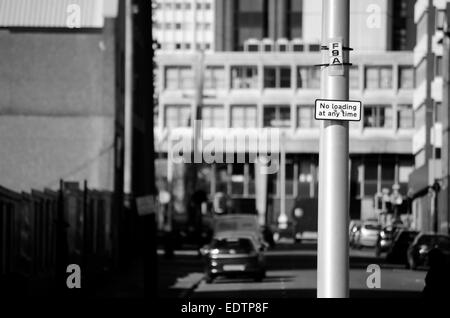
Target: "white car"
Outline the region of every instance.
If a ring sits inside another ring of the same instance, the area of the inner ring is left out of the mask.
[[[364,222],[361,227],[355,239],[356,243],[355,245],[359,247],[375,247],[377,243],[378,236],[381,229],[381,227],[378,223],[374,222]]]

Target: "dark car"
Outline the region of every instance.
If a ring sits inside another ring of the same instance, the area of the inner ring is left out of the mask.
[[[233,233],[231,234],[224,234],[214,238],[210,244],[201,249],[201,254],[205,256],[205,262],[206,282],[211,283],[213,279],[219,276],[233,277],[238,276],[248,276],[253,278],[257,281],[261,281],[265,276],[266,271],[265,264],[264,252],[268,245],[260,242],[255,236]]]
[[[415,269],[420,266],[428,266],[428,252],[434,248],[437,248],[441,250],[444,255],[448,260],[450,256],[450,237],[446,235],[433,234],[421,233],[416,238],[409,248],[407,254],[408,258],[408,262],[411,269]]]
[[[375,248],[375,251],[376,257],[380,257],[381,253],[387,252],[390,248],[397,232],[403,228],[403,226],[401,225],[390,225],[385,227],[379,232]]]
[[[412,230],[401,229],[396,235],[387,253],[386,260],[391,263],[399,264],[403,264],[407,267],[409,267],[407,256],[407,251],[409,246],[414,240],[419,233],[418,231]]]

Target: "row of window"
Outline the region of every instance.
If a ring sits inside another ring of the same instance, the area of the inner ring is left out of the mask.
[[[370,128],[390,128],[409,129],[414,127],[414,113],[411,105],[397,105],[397,116],[394,117],[393,107],[390,105],[365,105],[363,112],[363,127]],[[291,128],[291,109],[290,105],[264,105],[263,110],[263,127]],[[257,105],[231,105],[230,127],[235,128],[250,128],[257,127]],[[191,107],[188,105],[165,105],[165,127],[171,128],[191,126]],[[200,111],[202,123],[204,127],[225,128],[225,110],[223,106],[219,105],[203,105]],[[301,128],[318,128],[321,122],[314,119],[314,109],[313,105],[298,105],[296,108],[296,127]],[[394,119],[396,122],[394,126]]]
[[[175,23],[167,22],[163,23],[157,22],[154,25],[155,29],[160,30],[164,29],[165,30],[192,30],[194,27],[194,23],[187,22],[179,23]],[[202,30],[207,31],[212,29],[212,27],[211,23],[205,22],[206,23],[198,22],[196,23],[195,24],[196,30]]]
[[[391,189],[392,185],[398,182],[401,186],[401,193],[406,194],[407,185],[409,176],[413,169],[413,159],[407,156],[399,157],[386,155],[381,157],[375,156],[355,157],[351,159],[351,176],[350,191],[352,197],[373,197],[380,189],[385,188]],[[253,163],[236,163],[224,164],[202,165],[199,182],[203,187],[205,191],[224,192],[230,195],[240,197],[253,197],[255,193],[255,167]],[[317,156],[296,156],[288,154],[286,158],[285,175],[285,190],[287,196],[312,197],[317,197],[318,191],[318,175],[319,169]],[[268,174],[268,194],[276,197],[280,196],[280,173]],[[212,180],[214,180],[214,189],[212,189]]]
[[[211,49],[211,44],[209,43],[196,43],[195,46],[190,43],[161,43],[161,48],[164,50],[190,50],[191,48],[199,50],[207,50]]]
[[[165,81],[164,86],[166,90],[189,89],[194,89],[194,70],[189,66],[167,66],[165,69]],[[364,87],[367,89],[393,89],[393,66],[365,66],[364,71]],[[231,80],[230,87],[233,89],[259,89],[259,75],[257,66],[243,65],[241,66],[231,66]],[[263,69],[263,84],[264,88],[292,88],[292,79],[291,75],[292,69],[290,66],[265,66]],[[296,88],[319,89],[321,73],[320,68],[312,66],[296,66],[295,82]],[[204,76],[204,89],[226,89],[228,85],[226,83],[226,74],[224,66],[206,66]],[[403,89],[414,89],[414,68],[410,66],[400,66],[398,70],[398,88]],[[359,89],[360,83],[360,74],[358,66],[352,66],[349,70],[349,85],[351,89]]]
[[[156,3],[156,9],[175,10],[191,10],[192,6],[193,5],[189,2],[169,2],[159,3],[160,2]],[[197,10],[211,10],[211,3],[207,2],[196,2],[195,6]]]

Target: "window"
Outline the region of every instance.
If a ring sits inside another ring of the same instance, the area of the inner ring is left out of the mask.
[[[413,167],[409,165],[407,166],[399,165],[399,183],[407,183],[409,180],[409,176],[413,170]]]
[[[424,13],[417,24],[417,36],[416,43],[420,43],[419,42],[423,36],[428,34],[428,11],[425,11]]]
[[[177,30],[181,30],[181,23],[175,23],[175,29]]]
[[[269,105],[264,107],[264,114],[263,112],[264,119],[264,127],[271,127],[286,128],[290,127],[290,105]]]
[[[176,49],[181,49],[181,44],[180,43],[176,43],[175,46]]]
[[[255,52],[259,51],[259,45],[255,44],[249,44],[248,47],[248,51],[251,52]]]
[[[411,66],[400,66],[399,69],[399,80],[398,87],[401,89],[413,89],[414,87],[414,68]]]
[[[392,66],[367,66],[366,69],[366,83],[365,87],[368,89],[388,89],[392,88]]]
[[[165,29],[168,30],[172,29],[173,24],[169,22],[167,23],[165,23]]]
[[[438,29],[443,28],[445,23],[446,17],[446,11],[444,10],[436,10],[436,17],[435,24],[436,22],[435,28]]]
[[[297,68],[297,87],[299,88],[303,88],[316,89],[320,88],[320,68],[317,67],[301,66]]]
[[[181,10],[182,6],[181,3],[175,3],[175,9],[177,10]]]
[[[264,88],[290,88],[291,71],[290,67],[264,67]]]
[[[359,89],[359,70],[358,66],[350,66],[349,71],[349,88],[352,89]]]
[[[412,105],[398,105],[397,116],[397,127],[400,129],[407,129],[414,128],[414,114],[413,110]]]
[[[258,74],[256,66],[233,66],[231,69],[231,85],[233,89],[241,89],[258,88]]]
[[[302,128],[316,128],[320,127],[320,122],[314,118],[314,106],[312,105],[300,105],[302,106],[298,106],[297,111],[298,109],[297,116],[297,127]]]
[[[191,8],[191,3],[185,2],[187,3],[184,3],[185,10],[190,10]]]
[[[172,3],[168,2],[165,2],[164,4],[164,8],[167,10],[171,10],[172,8]]]
[[[205,31],[206,30],[210,30],[211,28],[211,24],[209,23],[204,23],[203,27]]]
[[[211,127],[212,128],[223,128],[224,126],[224,109],[222,105],[205,105],[201,107],[201,116],[203,127],[207,128]]]
[[[418,168],[424,165],[425,163],[425,151],[422,149],[416,154],[414,160],[415,158],[415,168]]]
[[[271,44],[264,44],[263,47],[263,51],[268,52],[274,51],[273,50],[273,45]]]
[[[424,126],[426,122],[426,107],[423,103],[423,105],[416,109],[414,117],[415,121],[414,123],[417,130]]]
[[[443,60],[442,56],[436,56],[435,59],[435,76],[442,76],[443,64]]]
[[[225,88],[225,71],[224,67],[218,66],[207,66],[205,71],[204,84],[204,88],[207,89],[216,89]]]
[[[196,4],[196,8],[197,10],[201,10],[202,8],[202,3],[198,2]]]
[[[191,109],[189,105],[165,105],[165,122],[164,126],[168,128],[185,127],[189,127],[190,117],[190,109]]]
[[[440,102],[435,102],[434,119],[435,122],[442,122],[443,118],[443,112],[442,103]]]
[[[417,87],[424,81],[426,81],[427,77],[427,63],[425,57],[419,64],[416,68],[415,73],[416,77],[415,79],[416,81],[415,86]]]
[[[211,46],[210,43],[205,43],[205,50],[209,50]]]
[[[300,52],[304,51],[304,45],[302,44],[294,44],[293,47],[293,51],[296,52]]]
[[[191,44],[189,43],[185,43],[185,49],[189,50],[191,48]]]
[[[313,44],[309,45],[309,51],[313,52],[317,52],[320,51],[320,45],[316,44]]]
[[[285,44],[280,44],[278,47],[278,51],[281,52],[286,52],[287,50],[287,45]]]
[[[165,88],[170,90],[173,89],[190,89],[194,87],[193,82],[194,84],[194,73],[190,66],[171,66],[170,67],[166,67],[165,72]]]
[[[236,128],[252,128],[257,126],[257,114],[255,105],[232,105],[231,108],[231,127]]]
[[[391,106],[387,105],[368,105],[364,107],[364,127],[371,128],[369,127],[380,128],[388,128],[392,127],[392,110]]]

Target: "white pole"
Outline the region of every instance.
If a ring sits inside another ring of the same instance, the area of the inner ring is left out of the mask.
[[[125,108],[124,113],[125,121],[125,127],[124,164],[124,193],[128,194],[132,192],[132,152],[133,128],[132,92],[133,90],[132,84],[133,70],[133,50],[132,13],[132,7],[131,0],[127,0],[125,3]]]
[[[322,124],[320,138],[319,188],[318,242],[317,294],[318,298],[344,298],[349,297],[349,292],[348,217],[348,169],[349,147],[348,122],[327,120]],[[349,47],[349,0],[323,0],[323,10],[322,45],[328,46],[332,39],[342,39],[342,47]],[[330,74],[331,68],[340,66],[322,67],[322,89],[321,94],[323,99],[338,100],[348,100],[348,67],[344,66],[344,75]],[[344,63],[348,62],[348,51],[343,51]],[[328,56],[329,52],[324,49],[323,54]]]
[[[286,189],[285,185],[286,181],[286,159],[285,146],[284,144],[286,140],[284,133],[281,133],[281,141],[280,145],[281,149],[280,175],[280,214],[278,220],[278,224],[280,229],[286,229],[288,220],[286,213]]]

